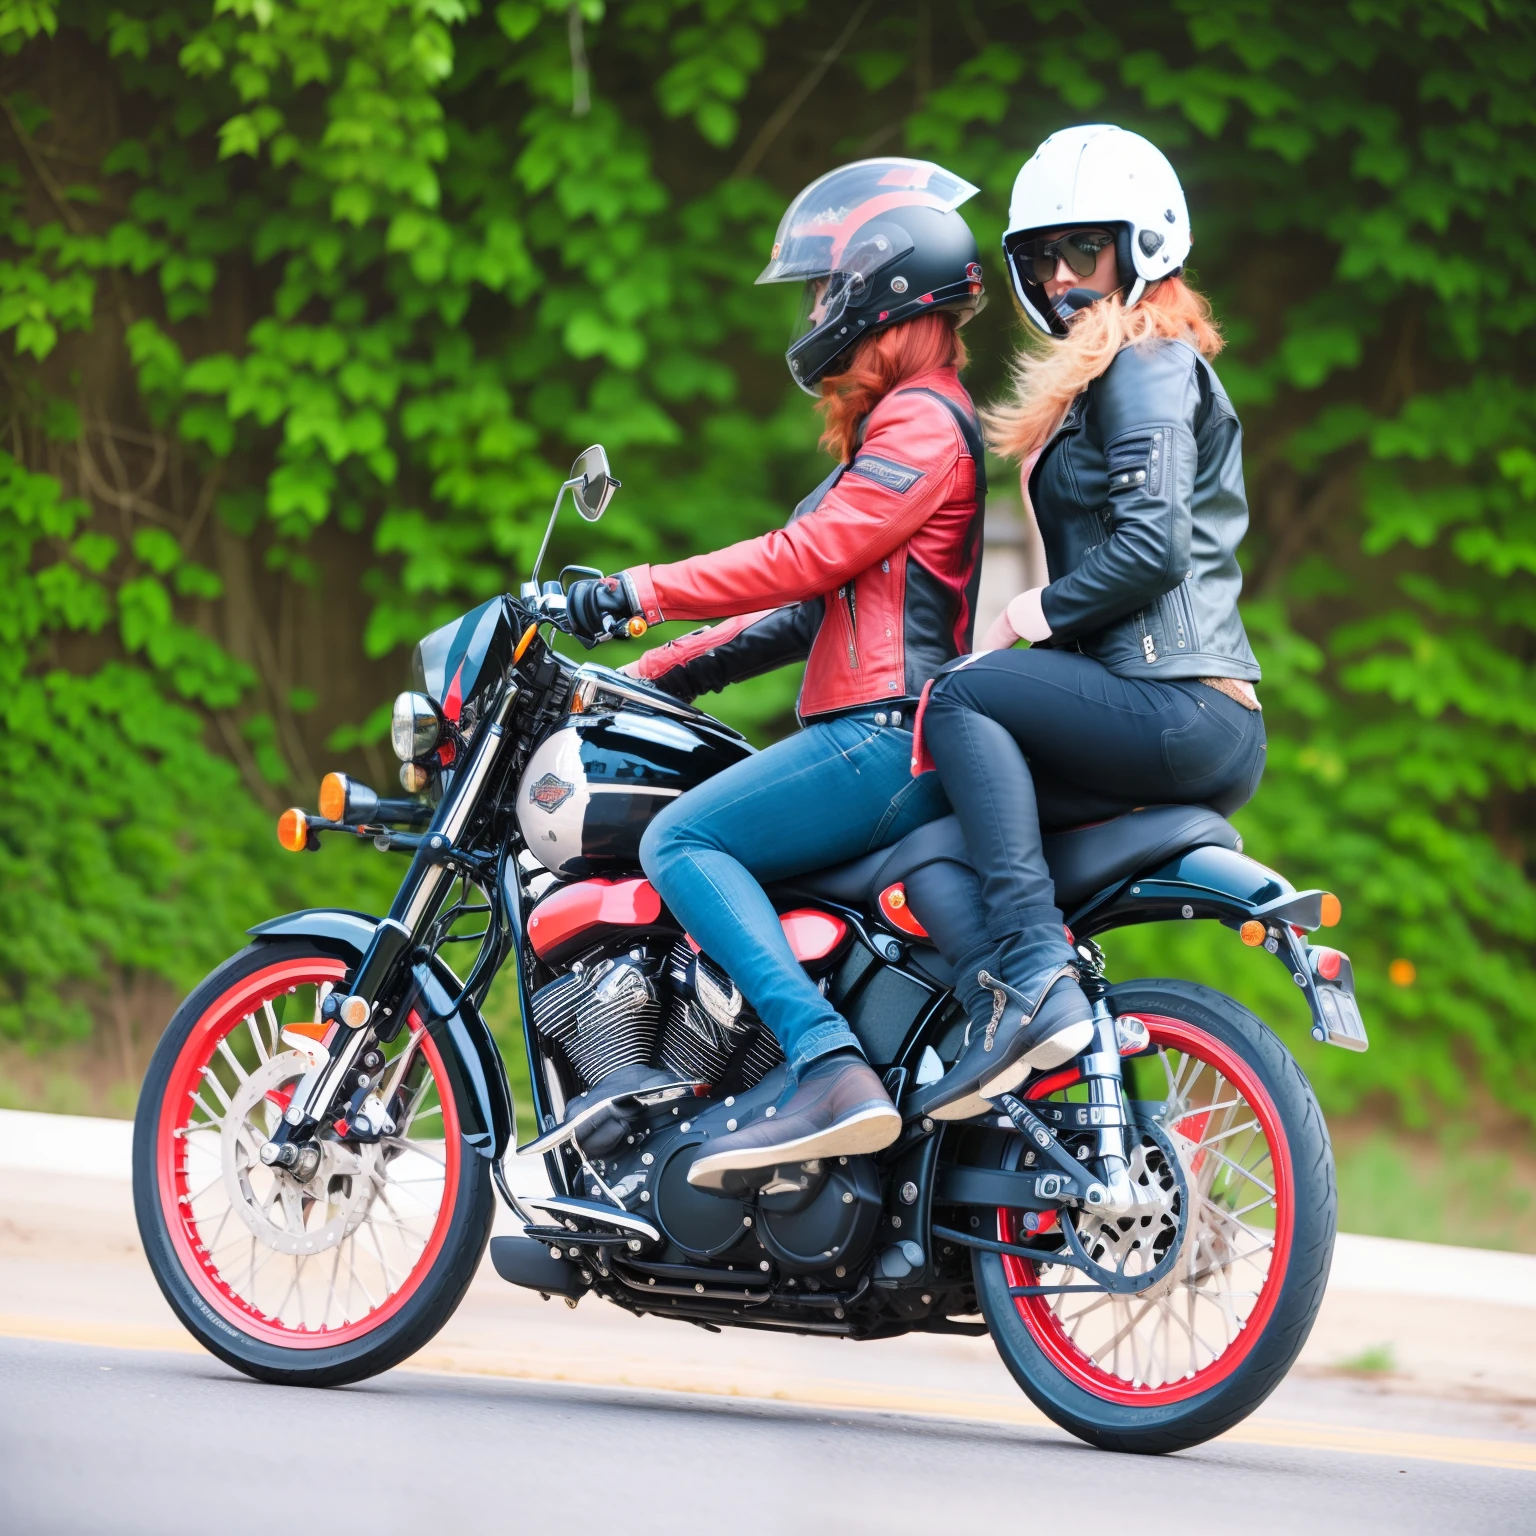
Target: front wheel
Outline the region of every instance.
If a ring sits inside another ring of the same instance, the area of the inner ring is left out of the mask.
[[[227,1363],[260,1380],[327,1387],[369,1377],[406,1359],[436,1333],[462,1300],[488,1240],[493,1209],[489,1164],[463,1144],[451,1081],[436,1043],[414,1012],[374,1073],[390,1103],[397,1133],[372,1143],[335,1133],[319,1139],[320,1163],[304,1178],[260,1163],[260,1148],[276,1127],[307,1065],[294,1024],[318,1023],[324,997],[346,972],[345,962],[305,939],[253,944],[210,975],[177,1010],[152,1059],[136,1114],[133,1158],[136,1217],[148,1260],[166,1299],[195,1338]]]
[[[982,1310],[1002,1359],[1031,1400],[1059,1425],[1097,1447],[1125,1452],[1164,1453],[1189,1447],[1220,1434],[1252,1412],[1283,1379],[1309,1335],[1328,1277],[1336,1222],[1335,1170],[1327,1130],[1311,1087],[1285,1047],[1259,1018],[1220,992],[1176,980],[1123,982],[1109,993],[1113,1012],[1142,1018],[1151,1036],[1147,1050],[1124,1060],[1126,1093],[1156,1129],[1132,1153],[1132,1173],[1156,1214],[1110,1219],[1079,1211],[1067,1215],[1088,1257],[1122,1274],[1158,1274],[1142,1291],[1084,1290],[1084,1273],[1070,1267],[975,1251],[974,1268]],[[1087,1096],[1070,1069],[1038,1080],[1025,1097],[1070,1102]],[[1017,1225],[1021,1212],[999,1209],[995,1236],[1006,1243],[1036,1242]]]

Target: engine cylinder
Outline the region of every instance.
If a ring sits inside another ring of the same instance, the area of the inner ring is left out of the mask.
[[[627,955],[603,958],[588,964],[577,962],[572,971],[541,989],[530,1001],[534,1028],[545,1038],[559,1045],[584,1088],[596,1083],[620,1067],[652,1062],[661,1025],[661,1006],[655,982],[647,972],[647,963]]]

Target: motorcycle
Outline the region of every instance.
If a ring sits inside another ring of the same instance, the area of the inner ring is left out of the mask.
[[[487,1247],[500,1277],[574,1305],[586,1297],[690,1323],[876,1339],[912,1332],[989,1335],[1022,1390],[1055,1422],[1093,1445],[1122,1451],[1171,1452],[1219,1434],[1256,1408],[1295,1360],[1320,1306],[1335,1234],[1335,1181],[1329,1137],[1314,1094],[1292,1054],[1256,1015],[1213,988],[1175,979],[1110,980],[1096,936],[1142,921],[1216,920],[1284,963],[1310,1006],[1316,1040],[1366,1049],[1348,957],[1307,937],[1340,919],[1339,903],[1245,857],[1236,829],[1205,807],[1159,806],[1047,838],[1048,855],[1097,1025],[1088,1051],[959,1123],[911,1115],[886,1151],[779,1167],[712,1193],[689,1184],[688,1167],[713,1138],[774,1111],[787,1086],[783,1055],[733,980],[691,941],[639,870],[639,837],[660,807],[754,750],[731,728],[642,681],[552,647],[567,624],[563,580],[537,578],[566,491],[586,520],[600,517],[619,484],[596,446],[560,488],[531,580],[422,639],[391,725],[405,796],[390,798],[339,773],[323,780],[319,813],[285,811],[278,837],[297,853],[332,835],[362,837],[411,860],[387,917],[318,908],[267,921],[181,1004],[155,1051],[136,1114],[133,1188],[144,1248],[165,1297],[194,1337],[228,1364],[262,1381],[327,1386],[364,1379],[403,1361],[438,1332],[462,1299]],[[899,1107],[959,1056],[967,1022],[905,882],[938,838],[961,844],[952,819],[850,863],[771,890],[793,953],[851,1026]],[[481,1010],[493,979],[512,962],[531,1080],[532,1137],[516,1151],[543,1156],[550,1192],[515,1193],[505,1173],[516,1121],[506,1072]],[[497,1191],[522,1224],[521,1235],[489,1239]],[[478,945],[462,980],[445,956],[459,944]]]

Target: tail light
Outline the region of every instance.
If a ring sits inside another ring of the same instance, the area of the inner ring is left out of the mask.
[[[929,938],[927,931],[918,920],[908,904],[904,885],[898,882],[882,891],[877,899],[882,916],[895,928],[914,937]]]

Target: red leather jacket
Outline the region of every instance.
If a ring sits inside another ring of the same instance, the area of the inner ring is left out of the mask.
[[[971,402],[954,368],[912,377],[879,401],[866,420],[863,439],[851,463],[840,466],[797,507],[785,529],[669,565],[633,567],[627,572],[647,621],[736,617],[652,649],[637,664],[641,676],[687,699],[809,656],[797,712],[805,720],[871,704],[913,701],[940,667],[971,648],[986,486],[981,442]]]

